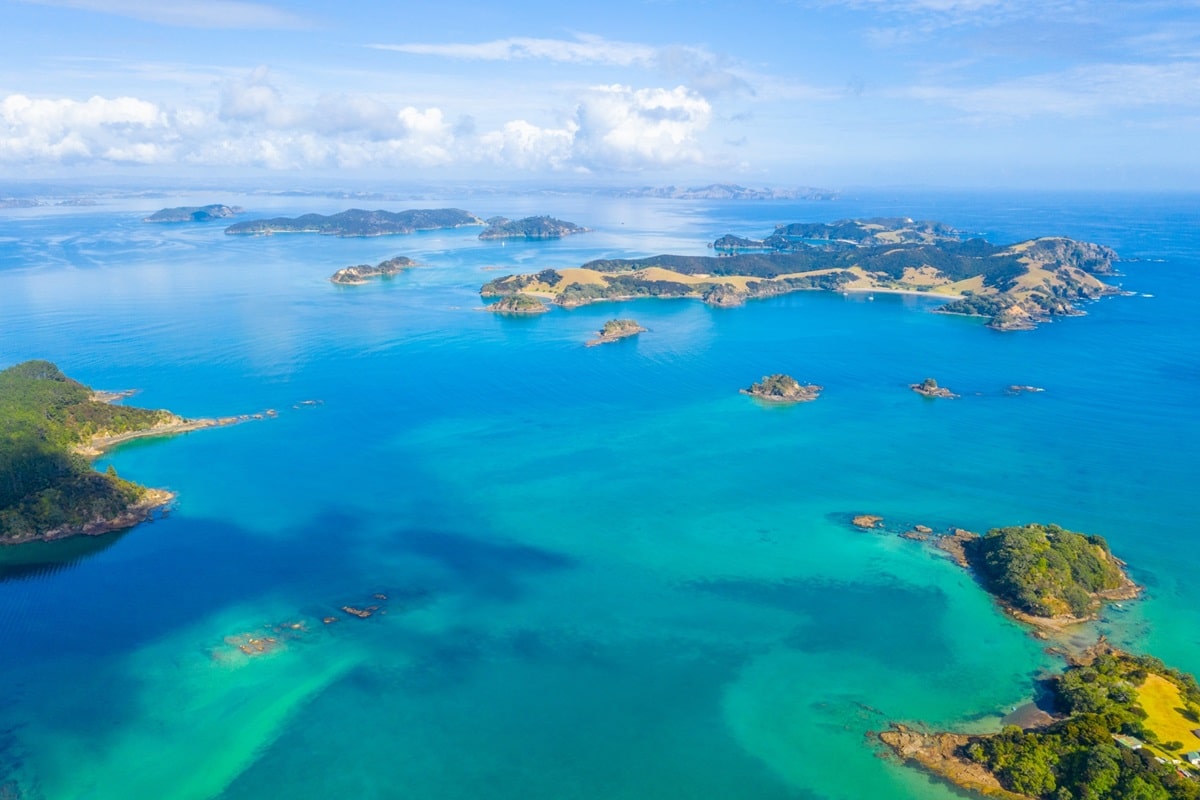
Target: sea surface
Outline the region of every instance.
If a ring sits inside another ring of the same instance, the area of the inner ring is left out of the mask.
[[[557,242],[480,242],[474,228],[358,240],[308,235],[225,237],[224,222],[152,225],[139,220],[161,207],[219,202],[244,205],[248,217],[339,211],[360,203],[325,197],[182,193],[0,212],[0,366],[43,357],[94,388],[141,390],[129,403],[200,417],[278,411],[277,418],[122,446],[96,464],[179,496],[167,516],[121,534],[0,549],[0,784],[7,797],[104,800],[388,798],[424,799],[745,798],[809,800],[961,797],[918,772],[882,758],[871,734],[897,719],[961,730],[996,730],[1001,716],[1032,697],[1032,679],[1062,664],[998,609],[968,575],[922,543],[852,528],[851,514],[878,513],[892,526],[987,528],[1038,521],[1103,535],[1149,591],[1087,630],[1200,674],[1200,522],[1200,196],[871,192],[825,202],[730,202],[484,195],[370,203],[368,208],[461,207],[481,216],[549,214],[595,229]],[[1032,332],[999,334],[970,319],[933,314],[930,298],[800,293],[721,310],[690,300],[641,300],[510,319],[483,312],[478,286],[502,274],[578,265],[592,258],[707,252],[706,243],[727,232],[762,238],[778,223],[883,215],[935,219],[1001,243],[1059,234],[1115,247],[1127,296],[1108,298]],[[826,387],[818,402],[773,409],[737,391],[773,371]],[[399,255],[423,264],[393,279],[351,288],[328,283],[335,269]],[[248,658],[226,639],[297,623],[279,650]],[[583,343],[614,316],[635,317],[649,331],[618,343],[587,349]],[[906,388],[929,375],[963,396],[955,401],[926,401]],[[367,620],[338,609],[381,605]],[[1009,384],[1042,386],[1042,393],[1006,394]]]

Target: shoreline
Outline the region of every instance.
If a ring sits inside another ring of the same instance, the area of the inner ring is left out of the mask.
[[[52,529],[44,533],[18,540],[0,539],[0,545],[7,547],[37,542],[50,542],[78,536],[99,536],[128,529],[157,518],[156,513],[176,500],[177,494],[166,489],[146,488],[142,498],[129,506],[121,513],[109,518],[95,519],[81,526],[64,526]]]
[[[189,419],[178,417],[170,421],[146,428],[114,435],[94,435],[87,443],[76,446],[73,450],[80,455],[91,458],[99,457],[108,450],[121,444],[139,439],[172,436],[197,430],[234,425],[246,422],[276,417],[277,413],[273,408],[267,411],[230,417]]]

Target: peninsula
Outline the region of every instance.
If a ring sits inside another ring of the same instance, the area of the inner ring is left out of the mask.
[[[515,220],[510,220],[504,217],[494,217],[486,221],[488,227],[478,235],[480,240],[514,239],[541,240],[558,239],[568,235],[589,232],[588,228],[547,216],[536,216]]]
[[[347,267],[337,271],[329,278],[332,283],[343,285],[359,285],[367,283],[371,278],[392,277],[417,265],[412,259],[402,256],[398,256],[381,262],[374,266],[364,264],[360,265]]]
[[[398,212],[352,209],[331,215],[308,214],[293,218],[277,218],[262,220],[250,220],[234,224],[225,229],[227,235],[269,235],[277,233],[313,233],[343,237],[360,237],[407,234],[425,230],[447,229],[484,224],[483,220],[461,209],[417,209]]]
[[[807,402],[817,399],[823,387],[816,385],[802,385],[794,378],[785,374],[772,374],[763,378],[749,387],[740,390],[740,392],[765,401],[777,403],[790,403]]]
[[[174,497],[170,492],[143,487],[120,478],[112,468],[103,474],[91,468],[89,460],[118,443],[148,436],[162,436],[269,416],[274,413],[216,419],[188,420],[166,411],[112,405],[125,393],[98,393],[63,374],[54,364],[46,361],[28,361],[0,371],[0,459],[0,543],[5,545],[84,534],[94,535],[130,527],[147,519]]]
[[[1054,317],[1080,314],[1079,304],[1120,292],[1100,278],[1112,275],[1116,254],[1108,247],[1062,238],[1041,238],[1003,246],[964,235],[940,223],[891,218],[779,226],[762,241],[728,234],[711,244],[717,256],[662,255],[636,259],[600,259],[572,268],[546,269],[536,273],[502,276],[480,287],[483,297],[500,296],[521,292],[537,295],[568,308],[599,301],[652,297],[693,297],[716,306],[734,306],[749,300],[805,290],[913,293],[945,301],[937,311],[987,318],[989,326],[999,330],[1026,330]]]
[[[588,347],[617,341],[640,334],[646,330],[633,319],[613,319],[606,322],[595,338],[587,342]]]
[[[1086,800],[1110,798],[1200,799],[1200,771],[1182,755],[1200,745],[1200,688],[1193,676],[1166,666],[1159,659],[1117,651],[1102,639],[1095,645],[1068,659],[1066,671],[1048,680],[1054,717],[1043,712],[1024,728],[1011,724],[992,734],[937,733],[897,722],[878,736],[896,755],[964,788],[990,796],[1018,800]],[[1053,525],[1033,524],[994,529],[982,537],[959,530],[936,542],[976,572],[985,588],[1017,619],[1040,630],[1059,630],[1094,617],[1105,602],[1136,597],[1140,591],[1102,537],[1075,533]]]
[[[143,219],[144,223],[154,223],[202,222],[233,217],[244,212],[241,207],[218,204],[211,204],[206,206],[194,207],[179,207],[163,209]]]

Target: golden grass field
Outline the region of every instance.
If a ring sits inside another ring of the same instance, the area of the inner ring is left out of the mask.
[[[1161,676],[1152,674],[1137,691],[1137,701],[1149,716],[1144,725],[1154,732],[1162,743],[1176,741],[1184,743],[1183,752],[1189,752],[1200,748],[1200,740],[1191,731],[1200,728],[1200,723],[1193,722],[1184,717],[1179,710],[1186,706],[1177,686]]]

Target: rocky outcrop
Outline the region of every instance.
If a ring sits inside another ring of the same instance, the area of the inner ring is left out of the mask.
[[[754,383],[749,387],[739,391],[744,394],[773,403],[789,403],[808,402],[818,398],[823,387],[816,385],[803,385],[790,376],[783,374],[775,374],[763,377],[761,381]]]
[[[904,761],[912,762],[960,787],[988,796],[1008,800],[1032,800],[1025,795],[1017,794],[1004,789],[999,780],[986,768],[960,755],[960,751],[971,742],[971,737],[964,734],[942,733],[926,733],[895,722],[891,729],[879,734],[879,739]]]
[[[717,307],[736,307],[744,304],[748,297],[747,293],[739,290],[730,284],[717,284],[703,293],[701,297],[704,303]]]
[[[632,319],[614,319],[606,322],[595,338],[586,343],[589,347],[621,340],[638,334],[647,330]]]
[[[936,380],[932,378],[926,378],[920,383],[910,385],[911,390],[927,398],[939,398],[952,399],[960,396],[943,387],[939,386]]]

